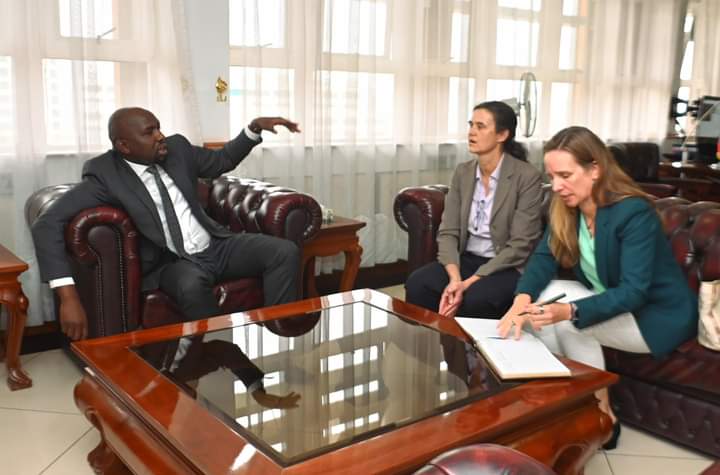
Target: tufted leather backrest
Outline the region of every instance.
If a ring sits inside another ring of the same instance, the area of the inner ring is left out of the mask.
[[[444,200],[449,188],[444,185],[428,185],[424,186],[404,188],[396,195],[393,208],[396,221],[401,228],[409,233],[408,246],[408,274],[425,264],[435,259],[437,252],[436,234],[440,223],[444,206]]]
[[[712,202],[699,202],[693,203],[677,198],[664,198],[655,202],[660,214],[664,230],[670,241],[674,256],[686,275],[690,286],[697,291],[702,280],[720,280],[720,203]]]

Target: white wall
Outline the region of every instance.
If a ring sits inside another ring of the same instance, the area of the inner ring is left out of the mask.
[[[198,99],[202,137],[203,141],[223,141],[229,139],[229,119],[228,102],[216,102],[215,82],[219,75],[227,82],[229,74],[229,26],[228,21],[229,9],[227,0],[183,0],[187,22],[189,45],[194,84]]]

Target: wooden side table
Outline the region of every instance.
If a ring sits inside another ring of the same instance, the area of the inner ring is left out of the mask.
[[[345,262],[339,291],[345,291],[352,290],[359,267],[362,251],[356,231],[367,225],[364,222],[348,218],[336,216],[333,222],[323,224],[320,230],[312,240],[303,243],[301,270],[305,278],[300,281],[305,283],[307,293],[306,297],[314,297],[318,296],[315,279],[315,258],[331,256],[343,252],[345,256]]]
[[[12,391],[32,387],[32,379],[22,370],[19,358],[20,349],[25,326],[28,301],[22,290],[18,277],[21,273],[28,269],[28,264],[18,258],[11,252],[0,244],[0,304],[5,305],[7,309],[8,319],[6,334],[6,350],[7,384]]]

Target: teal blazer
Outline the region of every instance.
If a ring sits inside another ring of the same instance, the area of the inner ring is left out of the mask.
[[[698,322],[697,297],[689,287],[687,281],[675,259],[657,214],[652,206],[644,199],[632,197],[598,209],[596,218],[595,241],[595,257],[599,279],[607,289],[603,293],[576,301],[577,309],[576,326],[582,329],[611,318],[625,312],[631,312],[636,319],[640,330],[654,357],[664,356],[686,341],[696,336]],[[555,275],[559,266],[548,246],[549,226],[528,263],[526,269],[516,288],[516,294],[523,293],[529,294],[534,301]],[[593,288],[577,263],[573,269],[576,276],[586,287]]]

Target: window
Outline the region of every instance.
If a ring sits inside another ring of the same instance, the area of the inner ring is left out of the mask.
[[[577,34],[577,27],[570,25],[562,25],[561,30],[559,56],[559,62],[558,67],[562,70],[570,70],[575,69]]]
[[[391,141],[393,137],[394,87],[394,76],[390,74],[356,73],[341,71],[321,71],[321,78],[325,95],[324,102],[331,109],[330,116],[332,121],[323,124],[322,134],[330,134],[332,143],[344,143],[370,139]]]
[[[43,64],[43,79],[45,103],[45,119],[48,148],[52,151],[72,151],[77,149],[79,136],[84,136],[84,144],[99,150],[107,143],[107,120],[116,107],[115,86],[116,66],[114,62],[104,61],[83,61],[59,59],[44,59]],[[83,117],[85,124],[83,131],[78,130],[76,117]],[[78,90],[75,84],[82,84],[82,89]],[[81,76],[79,81],[74,79]]]
[[[14,150],[14,115],[13,96],[12,59],[7,56],[0,56],[0,154],[12,153]]]
[[[683,115],[683,116],[675,118],[674,131],[681,135],[687,135],[689,126],[687,114],[687,108],[692,91],[695,42],[694,37],[695,33],[695,15],[690,4],[685,18],[683,32],[683,40],[684,46],[681,67],[679,73],[680,84],[675,97],[687,102],[678,102],[675,106],[675,112]]]
[[[549,131],[555,132],[572,125],[570,122],[573,90],[573,84],[565,82],[553,82],[551,85],[550,114]]]
[[[315,142],[338,144],[393,141],[403,142],[405,137],[421,135],[433,143],[464,140],[473,104],[484,100],[518,98],[520,74],[530,70],[538,79],[537,136],[548,135],[571,118],[575,90],[572,85],[583,80],[589,32],[587,18],[590,0],[426,0],[401,4],[412,9],[396,8],[401,3],[384,0],[322,0],[317,11],[308,13],[309,6],[283,0],[229,0],[231,23],[245,25],[246,36],[236,36],[241,28],[231,28],[230,123],[233,134],[258,114],[302,115],[305,133],[301,139],[307,146]],[[294,55],[291,46],[319,49],[318,58],[308,58],[307,53]],[[271,137],[267,143],[293,140],[286,134]],[[421,118],[408,117],[419,99]],[[263,46],[263,51],[248,51],[249,46]],[[319,30],[323,33],[317,38],[305,33]],[[405,22],[405,15],[418,20]],[[305,22],[294,20],[299,14]]]
[[[286,12],[285,0],[229,0],[229,18],[230,26],[229,30],[230,44],[234,46],[276,48],[285,48]]]
[[[470,78],[450,77],[448,83],[449,87],[448,96],[448,131],[450,135],[458,135],[466,133],[467,129],[467,121],[471,115],[474,104],[475,78]]]
[[[539,38],[539,25],[538,21],[517,20],[501,18],[497,20],[496,51],[496,64],[500,65],[519,66],[537,66],[537,61]]]
[[[562,11],[563,16],[578,16],[579,12],[579,5],[578,0],[563,0],[563,4]]]
[[[252,118],[260,116],[272,116],[295,117],[295,93],[294,89],[295,79],[294,71],[290,69],[241,67],[231,66],[229,82],[230,86],[229,96],[230,108],[230,130],[233,135],[243,129]],[[269,144],[283,142],[287,142],[291,139],[288,134],[264,134],[264,141]]]
[[[498,0],[498,7],[504,7],[511,8],[521,10],[525,10],[540,11],[542,7],[542,0]]]
[[[381,1],[359,0],[325,0],[323,46],[323,51],[338,54],[354,54],[384,56],[386,47],[385,41],[387,22],[387,5]]]
[[[455,11],[452,16],[452,28],[451,45],[450,58],[451,62],[468,62],[468,56],[469,26],[470,17],[469,14]]]
[[[113,8],[113,0],[59,0],[59,23],[60,35],[64,37],[98,38],[110,39],[115,38],[115,32]]]

